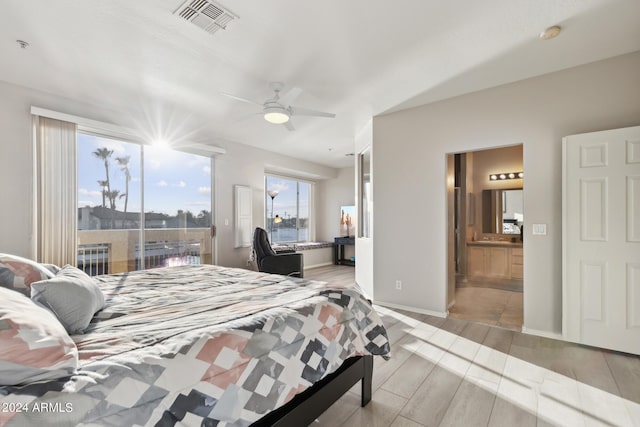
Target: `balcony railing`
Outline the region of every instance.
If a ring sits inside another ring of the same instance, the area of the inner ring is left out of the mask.
[[[108,274],[110,245],[106,243],[101,243],[99,244],[92,244],[78,245],[78,251],[77,266],[86,273],[91,276],[104,274]]]
[[[141,269],[143,265],[142,260],[142,253],[139,242],[140,230],[84,230],[78,232],[78,267],[84,270],[87,274],[91,275],[126,272]],[[208,228],[193,228],[189,229],[149,229],[145,231],[146,240],[144,246],[144,268],[148,269],[166,266],[208,263],[212,262],[211,240]]]
[[[200,264],[200,240],[195,240],[183,241],[177,241],[145,242],[144,249],[144,268],[148,269],[153,268],[169,266],[196,264]],[[136,245],[136,270],[142,269],[140,245]]]

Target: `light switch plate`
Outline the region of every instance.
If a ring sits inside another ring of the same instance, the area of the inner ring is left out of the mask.
[[[546,229],[546,224],[533,224],[533,228],[532,233],[534,235],[545,235],[547,234]]]

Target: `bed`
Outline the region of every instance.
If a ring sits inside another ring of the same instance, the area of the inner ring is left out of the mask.
[[[77,369],[59,377],[22,384],[0,386],[0,425],[118,425],[196,426],[301,425],[309,422],[358,381],[362,382],[362,404],[371,398],[372,356],[389,357],[389,342],[383,324],[370,303],[356,286],[338,287],[321,282],[217,266],[201,265],[173,267],[93,277],[104,298],[104,304],[81,334],[70,335],[77,352]]]

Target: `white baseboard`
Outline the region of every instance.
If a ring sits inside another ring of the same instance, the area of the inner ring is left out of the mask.
[[[446,318],[448,316],[448,312],[440,312],[429,310],[422,309],[414,307],[402,305],[380,301],[374,299],[373,303],[381,306],[409,311],[411,312],[430,315],[438,317]]]
[[[563,336],[562,334],[555,333],[546,331],[538,330],[533,329],[522,326],[522,333],[527,333],[525,334],[533,335],[559,340],[566,341]]]
[[[326,263],[322,263],[306,266],[305,264],[304,269],[305,270],[312,269],[326,266],[333,265],[334,265],[333,262],[324,262]]]

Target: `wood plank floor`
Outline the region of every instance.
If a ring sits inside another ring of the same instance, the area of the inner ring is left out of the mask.
[[[392,356],[388,361],[375,357],[372,401],[364,408],[359,407],[359,389],[357,385],[314,422],[311,426],[376,426],[380,427],[461,426],[640,426],[640,357],[525,334],[515,331],[455,318],[446,319],[376,306],[388,331],[392,346]],[[330,266],[305,271],[306,278],[344,283],[354,283],[354,268],[346,266]]]

